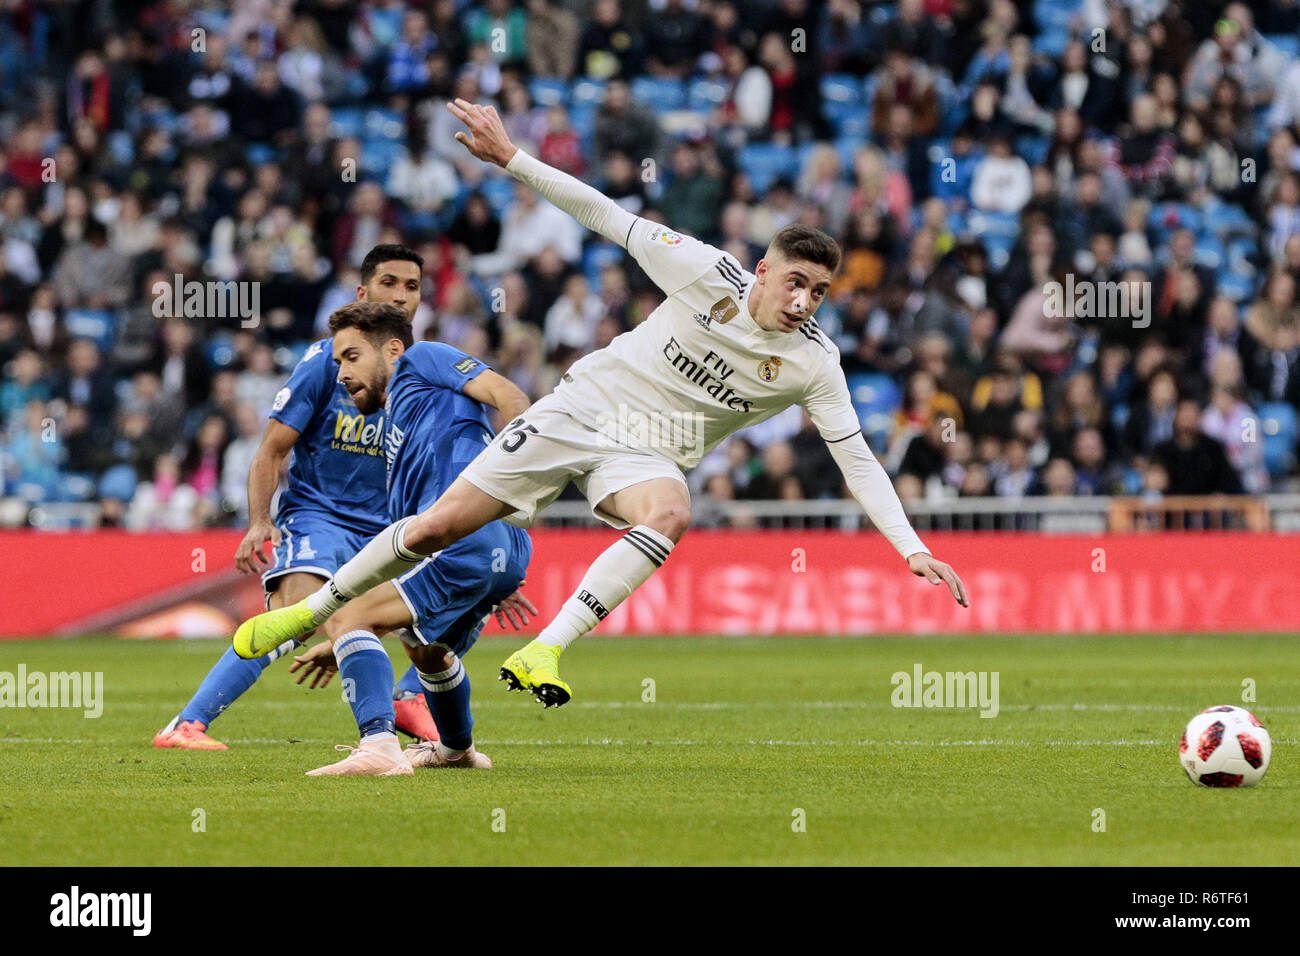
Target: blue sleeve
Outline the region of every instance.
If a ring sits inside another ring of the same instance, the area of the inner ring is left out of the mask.
[[[302,433],[315,415],[322,398],[332,395],[337,374],[328,340],[312,344],[301,359],[283,388],[276,394],[270,417]]]
[[[462,392],[464,385],[490,367],[481,360],[473,357],[447,344],[434,342],[418,342],[405,352],[404,361],[409,362],[413,371],[430,384]]]

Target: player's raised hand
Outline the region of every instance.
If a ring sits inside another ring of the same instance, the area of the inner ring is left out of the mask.
[[[281,531],[270,522],[263,520],[254,520],[238,547],[235,557],[235,565],[240,572],[245,574],[260,573],[272,564],[272,559],[261,551],[264,543],[269,540],[275,549],[281,542]]]
[[[515,154],[517,147],[510,141],[503,124],[494,106],[483,106],[458,98],[446,104],[448,109],[468,127],[469,133],[461,131],[456,132],[454,138],[465,146],[474,157],[504,168]]]
[[[505,629],[507,619],[518,631],[529,622],[529,615],[536,616],[538,611],[531,601],[518,590],[503,600],[494,611],[498,624]],[[527,582],[521,582],[521,587]]]
[[[963,607],[968,607],[969,603],[963,582],[950,565],[936,559],[923,551],[908,557],[908,565],[915,575],[924,577],[933,585],[946,583],[955,600]]]
[[[294,663],[289,666],[289,673],[301,671],[295,683],[301,684],[310,676],[314,677],[310,685],[312,689],[325,687],[338,671],[338,665],[334,656],[332,641],[326,640],[315,645],[305,652],[294,657]]]

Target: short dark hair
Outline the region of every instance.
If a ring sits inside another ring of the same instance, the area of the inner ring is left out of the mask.
[[[380,264],[390,261],[407,261],[415,263],[422,271],[424,263],[423,258],[414,250],[402,245],[393,243],[377,244],[367,253],[362,262],[360,272],[362,285],[367,284],[375,274]]]
[[[825,233],[815,228],[795,223],[786,226],[779,230],[770,242],[768,253],[776,253],[788,260],[800,260],[809,261],[825,267],[833,274],[838,270],[841,260],[841,250],[835,240]]]
[[[414,341],[410,323],[405,313],[394,305],[363,300],[351,303],[336,310],[330,315],[329,330],[333,336],[345,328],[355,328],[377,347],[395,338],[403,342],[404,347],[409,349]]]

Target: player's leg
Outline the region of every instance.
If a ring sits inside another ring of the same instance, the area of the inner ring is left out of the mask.
[[[293,640],[283,642],[264,657],[255,659],[242,659],[229,646],[207,674],[190,700],[176,717],[154,737],[154,746],[162,748],[224,750],[228,747],[207,734],[213,722],[255,683],[270,664],[296,646]],[[306,572],[291,572],[268,579],[267,606],[273,609],[297,603],[319,588],[325,579],[322,575]]]
[[[395,715],[392,697],[393,667],[378,635],[409,626],[413,622],[412,614],[392,582],[385,582],[345,607],[327,623],[325,630],[332,640],[334,653],[344,689],[358,727],[360,742],[357,747],[340,747],[351,754],[339,762],[311,770],[307,775],[406,775],[412,771],[399,745],[395,730]]]
[[[255,657],[320,625],[346,604],[380,584],[405,574],[423,561],[427,556],[445,548],[494,520],[514,513],[518,509],[496,498],[462,478],[457,478],[437,501],[422,513],[404,518],[380,532],[324,585],[299,604],[255,617],[241,625],[235,636],[234,647],[241,657]]]
[[[617,487],[628,479],[618,477],[637,464],[613,462],[603,476],[599,470],[589,478],[587,490],[596,512],[614,517],[630,528],[592,563],[578,587],[536,639],[506,660],[500,674],[512,690],[529,690],[547,707],[567,702],[573,691],[558,675],[558,656],[577,638],[590,631],[660,567],[690,525],[690,497],[682,478],[662,476]],[[606,486],[619,489],[606,494],[600,493]]]

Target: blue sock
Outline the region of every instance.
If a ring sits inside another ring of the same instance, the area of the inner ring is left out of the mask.
[[[293,648],[294,642],[288,641],[264,657],[248,660],[240,658],[230,646],[208,673],[192,698],[179,715],[179,722],[200,721],[209,727],[217,717],[255,683],[269,664]]]
[[[413,664],[403,675],[394,687],[394,699],[398,697],[398,692],[408,692],[412,694],[419,694],[423,692],[423,687],[420,682],[418,671]]]
[[[441,741],[445,747],[455,750],[467,750],[472,743],[473,719],[469,707],[471,687],[470,681],[461,661],[458,657],[451,669],[438,673],[428,674],[421,672],[419,676],[427,703],[438,729]]]
[[[362,738],[382,733],[395,734],[395,714],[392,701],[393,671],[391,662],[378,637],[370,631],[359,629],[344,634],[334,643],[334,652],[345,693],[348,697]]]

